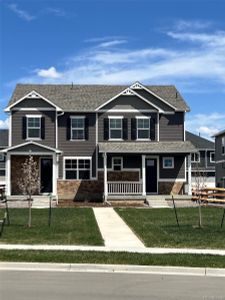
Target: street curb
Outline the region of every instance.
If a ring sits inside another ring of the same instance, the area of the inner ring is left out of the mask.
[[[173,275],[194,276],[219,277],[225,277],[225,269],[213,268],[197,268],[187,267],[165,266],[149,266],[127,265],[117,265],[95,264],[79,264],[57,263],[24,263],[4,262],[0,262],[0,271],[37,271],[60,272],[72,272],[107,273],[112,273],[145,274]]]

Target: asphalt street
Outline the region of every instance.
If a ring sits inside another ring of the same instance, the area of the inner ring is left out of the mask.
[[[145,299],[168,299],[184,299],[225,300],[225,279],[218,277],[188,276],[167,275],[139,274],[91,273],[86,272],[82,273],[73,272],[39,271],[22,271],[0,270],[0,299],[5,300],[27,300],[25,299],[34,300],[57,300],[61,299],[66,300],[70,299],[87,300],[115,299],[119,300],[126,299],[132,300]]]

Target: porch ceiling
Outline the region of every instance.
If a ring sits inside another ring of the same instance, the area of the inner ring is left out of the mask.
[[[148,153],[152,154],[181,153],[186,154],[190,153],[197,152],[197,150],[191,142],[187,141],[178,141],[174,142],[100,142],[99,145],[99,152],[102,153]]]

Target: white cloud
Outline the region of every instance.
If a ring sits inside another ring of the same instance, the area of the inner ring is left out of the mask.
[[[55,67],[51,67],[48,69],[42,69],[36,70],[38,76],[45,78],[52,79],[60,78],[61,76],[61,74],[60,73],[56,71]]]
[[[175,22],[175,28],[177,31],[192,30],[203,30],[208,28],[212,26],[212,22],[200,20],[179,20]]]
[[[4,120],[0,120],[0,129],[4,129],[9,127],[9,119],[8,118]]]
[[[64,17],[68,14],[63,10],[58,8],[48,7],[50,8],[47,8],[42,12],[47,13],[48,13],[53,15],[57,17]]]
[[[98,47],[104,48],[116,46],[127,43],[127,41],[125,40],[114,40],[105,42],[99,44]]]
[[[10,10],[14,12],[18,17],[26,21],[31,21],[35,19],[36,17],[33,15],[32,15],[28,12],[24,10],[20,9],[19,9],[17,4],[11,4],[8,6]]]

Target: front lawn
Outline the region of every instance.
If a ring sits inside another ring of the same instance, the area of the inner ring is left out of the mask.
[[[198,208],[177,208],[180,225],[180,228],[177,227],[173,209],[142,209],[126,208],[128,209],[117,208],[116,211],[144,243],[148,247],[174,247],[181,248],[185,247],[198,248],[216,248],[225,249],[225,224],[221,230],[220,225],[223,213],[223,209],[210,207],[202,207],[203,228],[198,228]]]
[[[48,209],[32,209],[32,228],[27,227],[28,209],[9,209],[10,214],[11,226],[4,226],[4,231],[2,236],[0,239],[0,243],[29,244],[52,244],[83,245],[103,245],[103,241],[96,222],[93,212],[91,208],[54,208],[52,211],[52,220],[51,227],[48,227]],[[4,209],[0,211],[2,216]]]

